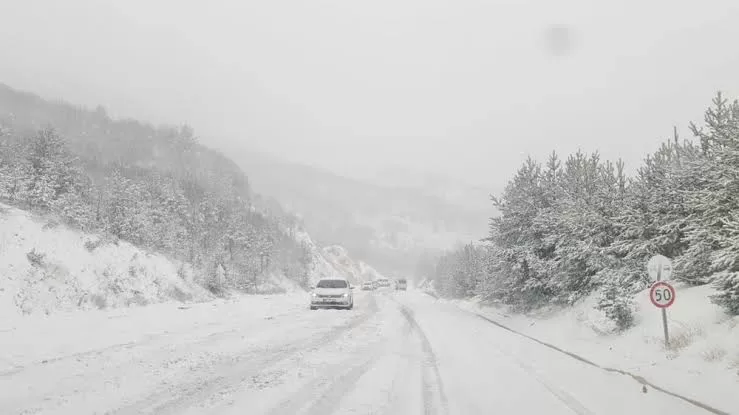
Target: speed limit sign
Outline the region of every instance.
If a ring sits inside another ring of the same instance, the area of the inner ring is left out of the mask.
[[[671,285],[663,281],[659,281],[652,285],[650,292],[650,299],[653,304],[657,307],[662,309],[670,307],[674,303],[675,299],[675,289]]]

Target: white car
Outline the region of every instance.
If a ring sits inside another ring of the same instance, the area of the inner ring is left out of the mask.
[[[352,291],[354,287],[350,285],[347,280],[338,278],[321,279],[312,290],[311,295],[310,309],[315,310],[319,308],[334,308],[353,309],[353,295]]]

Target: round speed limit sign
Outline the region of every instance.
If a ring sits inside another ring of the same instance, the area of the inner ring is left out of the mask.
[[[675,289],[669,284],[663,281],[659,281],[652,285],[650,292],[650,300],[656,307],[661,308],[668,308],[674,303],[675,299]]]

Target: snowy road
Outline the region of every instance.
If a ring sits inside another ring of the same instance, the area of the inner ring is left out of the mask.
[[[389,292],[357,293],[355,310],[308,310],[303,296],[245,298],[241,301],[194,305],[187,310],[164,304],[120,313],[99,314],[85,321],[52,321],[45,327],[0,331],[0,356],[9,356],[0,370],[0,414],[181,414],[475,414],[701,414],[701,409],[652,389],[644,393],[640,384],[625,376],[608,373],[506,331],[474,315],[417,292]]]

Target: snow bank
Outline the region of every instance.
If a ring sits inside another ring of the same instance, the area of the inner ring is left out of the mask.
[[[588,297],[572,308],[540,310],[530,315],[510,314],[502,307],[484,306],[474,301],[455,301],[458,306],[486,316],[514,330],[579,355],[601,366],[628,371],[663,387],[724,409],[739,408],[739,397],[736,393],[739,383],[739,317],[730,317],[708,299],[715,292],[709,286],[691,287],[677,285],[676,303],[667,311],[671,342],[669,348],[664,347],[661,314],[650,302],[646,290],[636,296],[635,326],[620,334],[613,331],[613,324],[602,313],[594,308],[597,300],[595,296]]]
[[[192,273],[187,267],[176,263],[163,256],[147,252],[125,242],[105,240],[99,236],[76,231],[54,222],[5,205],[0,203],[0,331],[5,323],[23,315],[50,314],[56,311],[68,311],[82,309],[111,308],[171,301],[205,300],[212,297],[206,291],[192,281]]]

